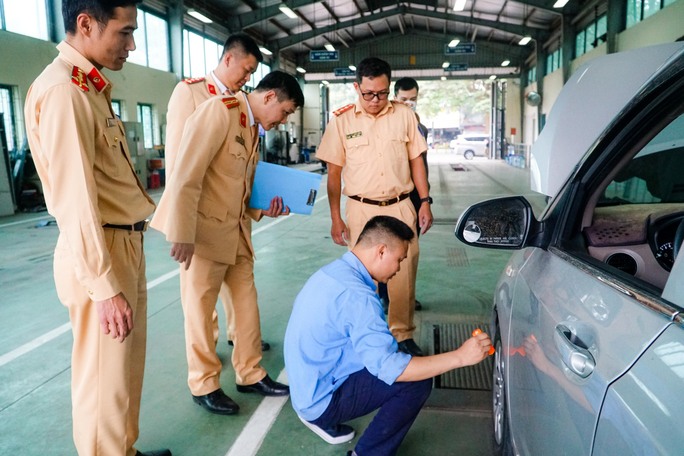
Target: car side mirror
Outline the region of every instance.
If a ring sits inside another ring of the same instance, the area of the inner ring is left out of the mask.
[[[524,197],[516,196],[494,199],[478,203],[466,209],[459,219],[456,226],[455,235],[461,242],[472,246],[502,249],[519,249],[525,246],[532,222],[533,211],[530,204]]]

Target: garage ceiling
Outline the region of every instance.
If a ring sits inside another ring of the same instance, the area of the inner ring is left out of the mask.
[[[197,9],[205,14],[227,33],[245,31],[278,57],[283,68],[299,66],[307,70],[306,79],[321,79],[332,76],[334,68],[346,67],[372,55],[386,59],[398,74],[424,78],[434,78],[447,74],[453,77],[482,77],[492,74],[519,75],[527,59],[535,54],[535,43],[545,44],[560,27],[561,17],[571,18],[579,12],[578,0],[573,0],[561,9],[553,8],[554,0],[501,1],[493,0],[467,0],[463,11],[454,11],[454,0],[422,0],[404,1],[382,0],[191,0],[184,0],[184,7]],[[340,56],[338,61],[310,62],[310,51],[323,50],[327,43],[334,45]],[[445,55],[445,46],[453,39],[475,44],[475,54]],[[289,18],[279,8],[283,3],[295,12],[297,18]],[[460,71],[446,71],[441,67],[445,61],[460,67]],[[534,39],[523,47],[517,43],[526,35]],[[506,68],[500,65],[505,59],[511,62]]]

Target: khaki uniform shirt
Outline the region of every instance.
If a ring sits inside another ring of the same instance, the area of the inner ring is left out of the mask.
[[[152,222],[151,226],[165,234],[167,241],[174,243],[195,243],[195,254],[210,260],[227,264],[235,264],[239,236],[244,236],[253,255],[251,240],[251,218],[255,218],[248,206],[258,158],[258,130],[252,123],[246,95],[241,92],[234,97],[215,97],[201,104],[187,121],[178,154],[176,166],[184,172],[172,173]]]
[[[94,301],[109,299],[122,290],[113,271],[102,228],[104,224],[132,224],[143,220],[154,211],[154,204],[143,188],[134,171],[127,146],[123,125],[111,109],[111,83],[84,57],[65,41],[56,46],[60,53],[34,82],[28,92],[25,107],[26,128],[33,159],[42,184],[48,210],[56,219],[61,235],[65,237],[76,264],[76,275]]]
[[[342,176],[344,183],[343,195],[358,195],[368,199],[385,200],[409,192],[414,188],[409,162],[427,150],[425,139],[419,134],[417,121],[414,112],[403,104],[389,101],[383,110],[375,116],[366,113],[358,102],[337,110],[328,125],[315,155],[319,159],[343,167]]]
[[[167,180],[171,176],[180,145],[185,124],[187,120],[197,108],[201,104],[213,96],[222,95],[219,83],[214,78],[212,72],[203,78],[196,78],[186,79],[178,83],[174,89],[168,104],[167,119],[165,151],[165,163]]]

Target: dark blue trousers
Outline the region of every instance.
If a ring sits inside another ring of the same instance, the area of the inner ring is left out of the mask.
[[[400,445],[431,392],[432,386],[432,379],[415,382],[396,382],[392,385],[388,385],[364,369],[351,375],[334,393],[331,402],[324,413],[317,419],[311,422],[322,428],[328,428],[368,414],[377,409],[380,409],[357,443],[355,450],[358,456],[390,456],[395,455]]]

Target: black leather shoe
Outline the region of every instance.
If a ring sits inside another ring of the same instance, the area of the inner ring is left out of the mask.
[[[409,354],[413,356],[424,356],[423,352],[413,339],[407,339],[398,343],[399,350],[405,353]]]
[[[239,410],[239,406],[219,388],[219,389],[206,395],[198,396],[193,396],[193,401],[208,411],[212,413],[223,415],[229,415],[236,414]]]
[[[161,449],[163,450],[158,450],[146,452],[145,453],[138,451],[136,452],[136,456],[172,456],[172,454],[170,450],[166,449]]]
[[[274,381],[267,375],[260,381],[251,385],[237,385],[237,392],[248,393],[255,392],[265,396],[284,396],[289,394],[289,386]]]
[[[261,343],[262,352],[269,351],[271,347],[269,343],[262,340]],[[232,347],[234,344],[232,340],[228,340],[228,345]]]

